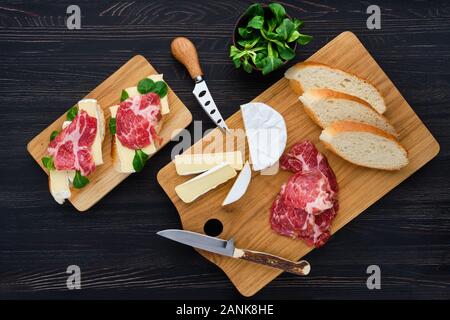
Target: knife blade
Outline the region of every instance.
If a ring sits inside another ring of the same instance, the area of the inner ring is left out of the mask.
[[[203,72],[200,66],[197,51],[193,43],[188,39],[184,37],[176,37],[171,44],[171,50],[174,57],[186,67],[191,77],[195,82],[193,93],[200,105],[214,123],[221,129],[226,132],[229,132],[229,129],[225,122],[212,97],[205,80],[203,78]]]
[[[280,269],[297,275],[308,275],[311,269],[310,265],[307,261],[303,260],[297,262],[285,259],[281,257],[267,253],[245,249],[236,248],[233,239],[225,240],[190,231],[175,229],[168,229],[157,232],[158,235],[183,244],[199,249],[226,256],[245,260],[267,266]]]

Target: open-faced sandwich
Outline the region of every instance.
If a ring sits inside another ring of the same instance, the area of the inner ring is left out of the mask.
[[[110,131],[113,136],[112,147],[112,156],[114,167],[118,172],[125,173],[131,173],[141,171],[149,157],[149,155],[153,154],[162,143],[162,138],[158,135],[162,127],[164,116],[170,112],[167,94],[169,89],[163,79],[163,74],[158,75],[152,75],[139,81],[136,87],[132,87],[122,90],[121,104],[110,107],[111,117],[109,124]]]
[[[60,205],[71,196],[71,187],[76,188],[83,188],[89,181],[88,176],[95,171],[97,166],[103,164],[102,149],[102,143],[105,132],[105,122],[103,112],[95,99],[84,99],[79,102],[67,112],[66,118],[67,120],[63,123],[61,131],[56,131],[52,132],[47,151],[48,155],[42,158],[43,165],[49,170],[49,186],[51,194]]]

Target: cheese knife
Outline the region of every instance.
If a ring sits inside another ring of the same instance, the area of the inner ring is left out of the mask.
[[[158,235],[189,246],[210,252],[226,256],[249,261],[263,265],[279,269],[298,275],[308,275],[311,269],[310,265],[307,261],[303,260],[297,262],[288,260],[268,253],[261,252],[244,249],[236,248],[233,239],[227,240],[209,236],[194,232],[176,229],[168,229],[157,232]]]
[[[214,123],[221,129],[226,132],[230,132],[211,95],[203,76],[203,72],[200,66],[197,51],[193,43],[188,39],[184,37],[176,37],[171,44],[171,50],[174,57],[186,67],[191,77],[195,82],[193,93],[201,106]]]

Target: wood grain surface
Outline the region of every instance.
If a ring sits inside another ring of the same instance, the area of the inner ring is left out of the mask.
[[[356,166],[335,155],[330,150],[325,150],[319,140],[321,130],[303,111],[297,95],[288,84],[288,80],[283,78],[251,101],[265,103],[277,110],[283,117],[286,123],[288,136],[286,151],[295,144],[306,139],[312,141],[328,159],[331,167],[336,175],[339,187],[339,212],[332,224],[332,235],[437,155],[439,151],[439,145],[396,88],[353,33],[343,32],[306,60],[322,63],[350,72],[374,84],[385,99],[387,110],[384,114],[399,132],[399,140],[408,152],[409,164],[400,170],[394,172],[369,169]],[[313,249],[301,241],[281,236],[271,230],[269,221],[270,208],[281,187],[293,173],[281,172],[275,175],[261,175],[254,172],[249,188],[246,193],[240,200],[229,206],[221,205],[235,180],[230,180],[189,204],[184,203],[175,193],[175,187],[193,177],[180,176],[176,173],[175,166],[172,161],[158,173],[158,181],[176,206],[184,229],[197,232],[204,232],[204,227],[209,219],[217,219],[223,223],[223,231],[219,236],[225,239],[234,239],[237,247],[266,252],[297,261]],[[282,272],[277,269],[262,266],[199,250],[199,252],[222,269],[241,293],[246,296],[252,296]],[[220,129],[216,129],[185,152],[197,153],[205,148],[212,150],[224,150],[224,139]],[[242,114],[239,110],[226,120],[228,127],[234,129],[244,129]],[[245,139],[237,139],[236,147],[224,151],[244,150],[245,160],[249,160]]]
[[[89,177],[90,183],[81,189],[71,188],[71,196],[69,200],[78,211],[85,211],[89,209],[131,174],[118,172],[114,169],[112,155],[112,141],[113,137],[108,129],[108,124],[111,117],[109,107],[120,103],[120,95],[123,89],[136,86],[139,81],[153,74],[159,74],[152,65],[142,55],[136,55],[88,94],[83,99],[96,99],[105,114],[105,135],[102,148],[104,163],[95,170]],[[170,111],[163,119],[163,125],[159,135],[162,139],[161,145],[157,145],[157,152],[182,130],[192,122],[192,115],[186,107],[169,86],[167,94]],[[47,153],[50,135],[55,129],[59,131],[66,118],[65,112],[49,126],[30,141],[27,146],[27,150],[44,171],[48,174],[41,160]],[[152,163],[149,158],[147,164]],[[156,153],[152,153],[150,159]]]
[[[203,131],[214,127],[209,118],[198,105],[192,93],[192,82],[184,67],[170,56],[170,42],[177,36],[188,36],[196,45],[208,85],[225,119],[236,112],[241,104],[258,95],[282,77],[285,68],[266,77],[235,70],[227,54],[235,21],[252,1],[173,0],[169,1],[41,1],[9,0],[0,2],[0,99],[2,107],[0,133],[1,170],[0,209],[0,298],[59,298],[216,299],[241,297],[224,273],[190,248],[160,238],[154,233],[162,229],[182,227],[176,209],[156,181],[156,173],[170,161],[174,141],[158,152],[140,174],[130,176],[85,214],[79,214],[71,205],[57,206],[47,190],[47,176],[30,157],[25,145],[65,110],[104,80],[132,57],[139,54],[149,58],[191,112],[194,120],[201,121]],[[376,1],[381,9],[381,30],[368,30],[366,8],[371,2],[330,0],[304,1],[283,1],[291,16],[305,20],[304,32],[314,36],[312,43],[298,49],[298,60],[305,59],[343,31],[350,30],[356,34],[440,144],[441,150],[438,156],[334,235],[327,245],[304,256],[315,267],[308,277],[297,277],[284,272],[256,295],[253,299],[418,299],[422,298],[445,299],[450,298],[450,151],[450,81],[450,4],[446,1]],[[75,3],[79,5],[83,16],[81,30],[68,30],[65,25],[66,7]],[[82,290],[66,290],[67,266],[75,264],[82,270]],[[381,266],[382,290],[368,290],[366,268],[374,264]],[[187,128],[194,133],[194,123]]]

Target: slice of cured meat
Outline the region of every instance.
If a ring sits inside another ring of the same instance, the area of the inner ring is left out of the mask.
[[[336,215],[338,208],[338,201],[337,197],[338,189],[336,178],[326,159],[315,147],[310,141],[304,141],[293,146],[291,150],[280,159],[281,168],[295,173],[282,187],[271,208],[271,214],[270,221],[272,229],[278,233],[285,236],[302,239],[310,246],[320,247],[329,239],[331,223]]]
[[[79,111],[77,115],[69,125],[58,134],[53,141],[51,141],[48,147],[48,153],[53,156],[55,168],[58,170],[79,170],[83,176],[87,176],[95,170],[95,165],[92,154],[92,147],[97,131],[97,119],[88,115],[86,111]]]
[[[338,189],[337,181],[333,171],[330,167],[327,160],[316,148],[312,142],[307,140],[296,144],[292,147],[288,153],[283,155],[280,159],[280,167],[284,170],[288,170],[295,173],[316,170],[318,170],[327,177],[331,190],[337,193]]]
[[[160,97],[155,93],[151,92],[144,95],[130,98],[122,102],[121,103],[117,111],[116,120],[116,135],[120,142],[126,147],[134,150],[143,148],[147,146],[156,139],[160,143],[161,139],[157,134],[157,128],[161,119],[161,108]]]

